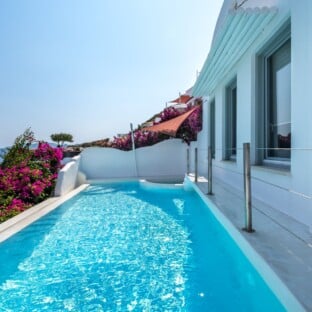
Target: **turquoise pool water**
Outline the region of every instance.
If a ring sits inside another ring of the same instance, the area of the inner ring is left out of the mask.
[[[91,186],[46,216],[0,244],[0,311],[257,311],[286,311],[257,272],[211,213],[205,204],[193,190],[187,192],[182,189],[142,189],[139,183],[125,183],[123,184],[99,185]]]

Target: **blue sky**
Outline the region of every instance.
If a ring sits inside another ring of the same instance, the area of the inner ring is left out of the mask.
[[[51,133],[66,132],[72,134],[76,143],[111,137],[118,133],[128,132],[130,121],[136,126],[164,108],[166,102],[175,98],[195,83],[196,71],[201,69],[209,50],[215,24],[223,1],[219,0],[130,0],[0,0],[0,7],[0,108],[1,116],[0,147],[11,145],[16,137],[29,127],[34,131],[38,140],[49,140]]]

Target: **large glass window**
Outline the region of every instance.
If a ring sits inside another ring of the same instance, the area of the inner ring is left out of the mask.
[[[226,130],[226,148],[225,159],[236,160],[237,138],[236,140],[237,134],[237,83],[235,78],[227,87],[226,90],[226,120],[225,124]]]
[[[291,155],[291,22],[289,19],[265,45],[261,50],[257,56],[256,97],[257,104],[255,112],[255,135],[256,157],[255,162],[258,164],[264,164],[289,168]]]
[[[209,144],[211,147],[212,154],[212,158],[215,158],[215,100],[213,99],[210,103],[210,113],[209,117],[210,121],[209,126],[210,124],[209,130],[210,128],[209,135]]]
[[[291,42],[289,38],[274,52],[265,58],[266,73],[265,74],[266,103],[265,108],[265,140],[264,140],[266,149],[265,158],[268,159],[276,159],[285,160],[290,159],[291,137]]]

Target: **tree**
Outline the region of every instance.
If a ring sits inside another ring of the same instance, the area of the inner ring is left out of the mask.
[[[73,136],[71,134],[63,133],[56,133],[58,134],[53,134],[50,136],[52,140],[52,141],[57,142],[58,147],[59,146],[63,146],[65,142],[73,142]]]
[[[28,160],[31,156],[30,145],[35,141],[34,134],[31,128],[27,128],[22,135],[18,136],[15,140],[15,141],[12,147],[8,148],[3,156],[3,161],[1,164],[1,168],[10,167],[19,164],[23,161]]]

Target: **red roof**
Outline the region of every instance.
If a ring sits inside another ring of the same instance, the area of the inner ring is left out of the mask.
[[[163,122],[152,126],[151,127],[143,128],[142,130],[146,131],[157,132],[163,133],[175,137],[178,130],[182,124],[199,106],[196,106],[187,112],[182,114],[179,116]]]
[[[183,104],[181,103],[186,104],[191,98],[192,100],[192,96],[190,96],[186,94],[182,95],[176,99],[169,102],[172,103],[179,103]]]

